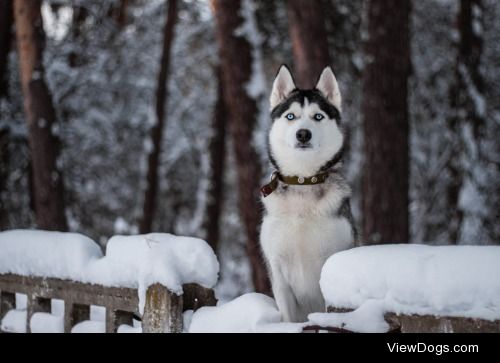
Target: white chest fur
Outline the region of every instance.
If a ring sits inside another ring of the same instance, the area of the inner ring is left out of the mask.
[[[352,227],[346,218],[337,215],[337,211],[345,197],[349,195],[349,190],[332,185],[323,187],[291,187],[285,192],[274,193],[264,200],[267,214],[263,222],[261,234],[261,245],[270,268],[274,294],[278,305],[285,321],[304,321],[309,313],[324,310],[324,302],[319,287],[321,268],[331,254],[353,247]]]

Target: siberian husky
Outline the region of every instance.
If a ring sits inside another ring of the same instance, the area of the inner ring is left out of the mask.
[[[284,321],[291,322],[305,322],[309,313],[325,311],[325,305],[319,286],[320,275],[323,264],[334,253],[354,247],[357,237],[350,206],[351,189],[340,172],[344,145],[344,135],[341,123],[341,95],[335,75],[330,67],[324,69],[314,90],[297,89],[289,68],[282,66],[274,82],[270,100],[272,124],[269,135],[269,158],[276,171],[272,174],[271,182],[262,188],[263,202],[266,210],[260,235],[262,249],[269,269],[273,292]]]

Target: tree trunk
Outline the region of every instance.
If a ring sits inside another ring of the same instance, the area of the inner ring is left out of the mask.
[[[5,205],[6,194],[7,184],[7,180],[9,173],[9,156],[8,149],[9,133],[8,129],[0,128],[0,231],[8,228],[8,211]]]
[[[8,84],[9,79],[8,72],[8,59],[10,52],[12,42],[13,12],[11,0],[0,0],[0,100],[4,97],[8,96]],[[8,225],[7,221],[8,217],[8,212],[4,202],[5,201],[7,184],[9,159],[8,148],[9,133],[8,129],[0,125],[0,230],[6,229]]]
[[[168,0],[166,19],[166,24],[164,30],[164,37],[161,62],[156,94],[156,125],[152,128],[151,135],[152,148],[148,158],[147,185],[145,195],[143,209],[143,216],[140,222],[139,229],[141,233],[147,233],[151,232],[155,214],[158,185],[158,168],[164,129],[166,121],[166,108],[168,101],[168,77],[170,65],[170,56],[174,35],[175,25],[177,21],[177,0]]]
[[[482,0],[461,0],[457,21],[457,25],[460,36],[458,47],[458,55],[455,72],[455,80],[450,89],[450,102],[453,114],[448,120],[448,128],[450,155],[447,164],[447,169],[449,178],[446,195],[447,201],[446,208],[448,236],[449,242],[453,244],[460,241],[464,213],[459,204],[460,194],[467,174],[475,183],[473,170],[464,171],[463,158],[469,159],[472,165],[478,165],[481,161],[481,151],[480,146],[483,139],[486,120],[484,101],[484,80],[481,74],[480,69],[483,46],[482,35],[477,27],[482,25]],[[462,130],[468,124],[472,131],[472,139],[467,142],[463,139]],[[475,144],[476,152],[468,147],[471,143]],[[475,185],[481,188],[480,182]]]
[[[45,38],[41,13],[41,0],[14,0],[14,10],[22,88],[29,138],[31,153],[34,182],[36,219],[38,227],[42,229],[64,231],[68,229],[65,215],[63,183],[62,173],[57,168],[59,141],[56,136],[52,133],[53,125],[56,121],[56,116],[50,93],[44,78],[43,53]]]
[[[247,251],[252,269],[252,276],[255,290],[259,292],[270,293],[270,285],[259,244],[259,227],[261,220],[261,211],[262,207],[259,201],[259,185],[261,178],[261,169],[257,153],[252,143],[254,129],[258,112],[256,101],[247,93],[246,86],[252,76],[252,51],[250,43],[244,37],[236,35],[237,29],[242,25],[241,0],[212,0],[216,21],[216,36],[219,48],[225,102],[228,115],[229,130],[233,141],[238,173],[239,210],[245,229],[247,240]]]
[[[211,184],[208,191],[208,200],[206,210],[205,222],[206,240],[216,252],[220,234],[220,219],[224,195],[223,193],[224,179],[225,153],[227,116],[224,101],[222,78],[220,69],[217,69],[218,88],[217,97],[212,123],[213,135],[209,147],[211,167]]]
[[[460,10],[458,22],[460,30],[459,63],[458,72],[461,64],[466,68],[467,72],[460,72],[463,84],[462,90],[468,94],[466,107],[469,116],[465,119],[473,125],[473,134],[477,142],[481,141],[484,131],[486,121],[484,114],[486,110],[474,103],[470,92],[473,88],[479,95],[484,98],[485,87],[483,77],[480,71],[483,50],[482,27],[482,14],[484,10],[482,4],[482,0],[460,0]]]
[[[12,41],[13,12],[11,0],[0,0],[0,98],[5,97],[8,91],[8,76],[7,72],[8,62]]]
[[[409,198],[409,121],[407,100],[408,96],[408,79],[410,72],[409,18],[411,7],[409,0],[391,0],[377,1],[371,0],[368,5],[368,39],[365,45],[365,58],[369,60],[364,71],[363,98],[362,110],[364,118],[364,160],[362,184],[363,197],[362,201],[364,244],[391,243],[409,242],[409,214],[408,210]]]
[[[73,17],[71,26],[70,31],[70,38],[72,42],[77,42],[82,35],[84,30],[82,28],[88,16],[88,9],[82,6],[76,5],[73,8]],[[79,55],[76,50],[72,50],[68,56],[68,63],[71,68],[76,68],[81,66],[81,60]]]
[[[119,6],[115,9],[115,15],[114,15],[116,23],[117,23],[119,28],[123,28],[126,25],[127,21],[127,11],[130,0],[120,0]]]
[[[324,4],[323,0],[288,0],[287,3],[290,35],[293,47],[295,76],[299,87],[304,88],[313,88],[315,85],[323,69],[331,63],[328,44],[327,34],[324,16]]]

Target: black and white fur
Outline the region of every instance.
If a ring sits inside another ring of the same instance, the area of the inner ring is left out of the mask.
[[[284,321],[291,322],[305,322],[309,313],[325,311],[325,305],[319,285],[321,269],[326,260],[334,253],[354,247],[357,238],[350,207],[351,189],[340,173],[340,159],[344,144],[344,136],[340,122],[341,108],[341,96],[337,81],[331,68],[327,67],[322,73],[314,90],[301,90],[296,88],[292,75],[286,66],[282,66],[275,80],[270,100],[272,123],[269,135],[269,153],[272,164],[282,176],[310,177],[327,170],[330,174],[324,184],[309,186],[286,185],[280,182],[278,189],[262,201],[266,209],[261,232],[261,246],[269,268],[273,292]]]

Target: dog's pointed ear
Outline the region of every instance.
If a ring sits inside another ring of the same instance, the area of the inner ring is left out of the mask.
[[[296,89],[296,86],[291,73],[289,69],[286,65],[282,65],[279,70],[274,82],[272,91],[270,99],[270,104],[271,110],[288,97],[292,91]]]
[[[337,80],[331,67],[327,66],[323,71],[321,75],[315,88],[321,92],[324,96],[330,102],[340,111],[342,107],[342,100],[340,91]]]

